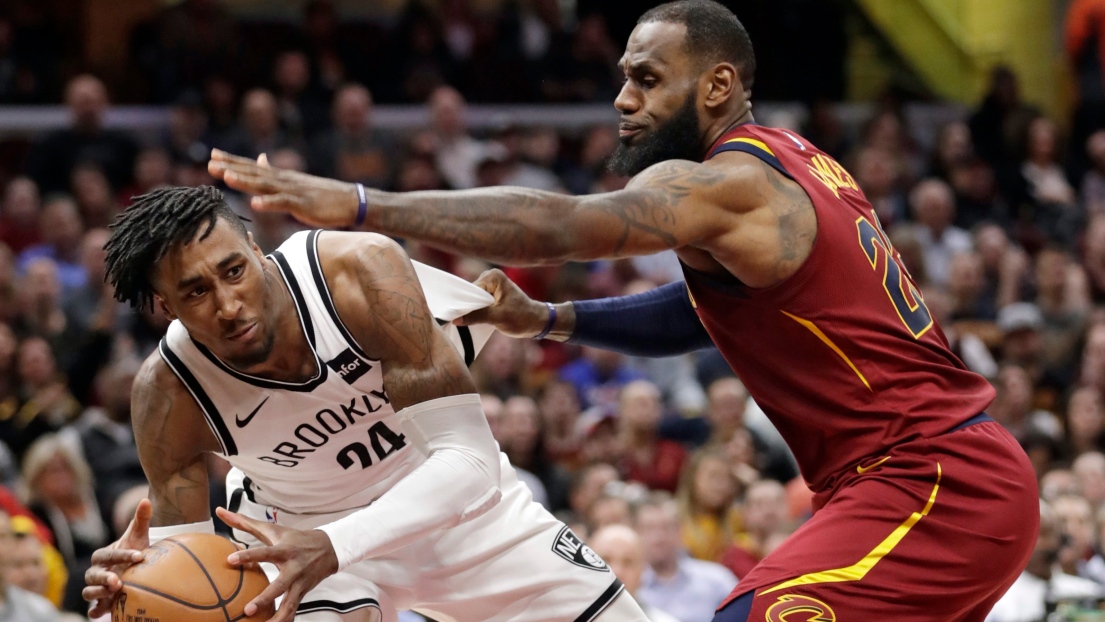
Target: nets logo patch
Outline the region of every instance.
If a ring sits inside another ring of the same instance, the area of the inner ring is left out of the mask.
[[[372,365],[359,357],[350,349],[346,349],[333,359],[327,362],[327,366],[339,374],[344,381],[351,385],[366,373],[372,369]]]
[[[602,572],[608,572],[609,568],[603,560],[589,547],[582,542],[566,525],[561,529],[552,547],[553,552],[570,562],[581,567]]]

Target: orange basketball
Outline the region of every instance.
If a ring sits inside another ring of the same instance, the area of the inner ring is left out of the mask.
[[[113,604],[112,622],[262,622],[274,615],[274,608],[259,610],[254,616],[246,617],[243,612],[245,606],[268,586],[268,579],[259,568],[236,568],[227,563],[227,557],[238,548],[228,539],[212,534],[185,534],[164,539],[146,549],[144,560],[124,571],[121,577],[124,586]]]

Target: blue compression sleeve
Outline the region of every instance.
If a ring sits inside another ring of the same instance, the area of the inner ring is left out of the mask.
[[[692,306],[684,283],[676,282],[637,295],[573,302],[576,319],[574,331],[568,343],[592,346],[634,356],[658,357],[671,356],[711,347],[713,343]]]

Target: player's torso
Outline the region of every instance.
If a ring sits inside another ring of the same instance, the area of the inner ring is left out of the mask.
[[[297,313],[316,356],[316,377],[304,383],[279,382],[243,374],[226,366],[200,344],[193,341],[180,323],[174,321],[161,345],[161,356],[196,398],[228,461],[245,473],[258,500],[290,512],[303,513],[331,512],[367,505],[423,461],[425,457],[406,440],[385,391],[380,362],[365,356],[337,317],[317,260],[317,251],[303,233],[290,238],[273,256],[297,305]]]
[[[985,409],[993,398],[993,390],[984,378],[968,371],[952,352],[853,177],[838,163],[792,132],[747,124],[734,129],[716,144],[710,155],[732,150],[753,154],[800,185],[812,201],[817,215],[817,234],[808,258],[789,279],[767,288],[748,288],[733,277],[704,271],[694,255],[685,255],[684,272],[698,314],[719,348],[794,450],[805,477],[817,489],[834,473],[909,438],[939,434]]]

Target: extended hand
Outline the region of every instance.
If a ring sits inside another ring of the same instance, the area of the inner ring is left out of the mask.
[[[229,187],[253,195],[250,206],[255,210],[285,212],[310,225],[325,228],[340,228],[352,225],[356,217],[358,205],[358,197],[355,185],[298,172],[271,167],[263,155],[256,161],[217,150],[213,151],[207,168],[212,176],[225,182]]]
[[[537,335],[545,328],[550,315],[547,305],[533,300],[527,295],[499,269],[493,269],[483,273],[474,283],[493,295],[495,300],[492,305],[472,312],[456,320],[455,323],[462,325],[491,324],[499,331],[511,337],[531,338]]]
[[[89,612],[89,618],[94,619],[110,612],[113,599],[122,587],[122,582],[119,576],[126,568],[141,561],[144,556],[143,552],[149,545],[149,526],[152,513],[152,504],[144,499],[138,505],[135,516],[128,528],[119,540],[94,552],[91,559],[93,565],[85,573],[86,586],[82,591],[83,599],[94,603]]]
[[[219,508],[216,513],[229,526],[249,533],[266,545],[243,550],[230,555],[228,561],[231,565],[238,566],[267,562],[275,563],[280,570],[278,577],[259,595],[246,605],[244,612],[248,617],[270,605],[283,593],[284,597],[279,609],[268,622],[290,622],[294,619],[297,608],[304,596],[324,579],[338,571],[338,559],[328,536],[320,530],[299,530],[259,521]]]

